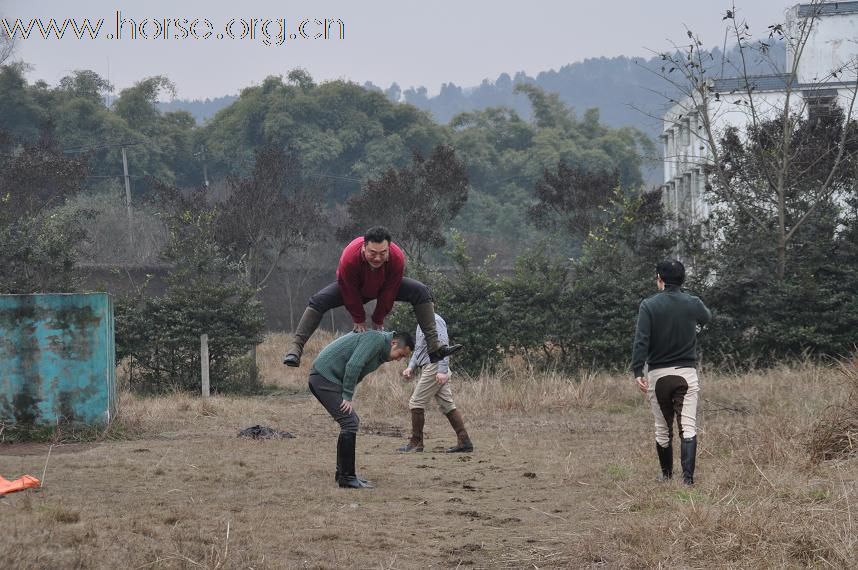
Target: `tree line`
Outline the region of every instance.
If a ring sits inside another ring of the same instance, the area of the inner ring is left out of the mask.
[[[713,142],[726,160],[713,168],[706,194],[715,214],[707,226],[667,230],[660,191],[643,186],[642,157],[653,151],[651,141],[638,129],[607,127],[594,108],[579,116],[556,95],[529,83],[515,88],[530,104],[530,117],[503,107],[468,111],[441,125],[416,107],[346,81],[317,83],[302,69],[243,90],[237,100],[200,127],[187,112],[161,112],[158,95],[173,88],[165,77],[148,78],[119,93],[108,108],[101,95],[112,87],[92,71],[76,71],[55,86],[26,82],[21,65],[0,66],[0,260],[4,265],[0,293],[21,293],[74,290],[82,261],[163,263],[169,270],[166,291],[156,296],[139,287],[119,300],[117,316],[118,355],[136,363],[141,390],[196,387],[198,331],[211,330],[214,390],[256,386],[255,362],[246,356],[264,332],[264,311],[257,296],[279,274],[294,278],[303,269],[292,262],[308,251],[337,251],[347,239],[376,222],[390,225],[410,258],[410,270],[431,284],[455,339],[468,347],[457,364],[472,374],[501,365],[504,358],[524,357],[537,366],[623,368],[627,362],[638,302],[654,290],[655,262],[679,252],[694,266],[688,287],[712,307],[716,316],[700,337],[704,359],[743,365],[768,363],[804,355],[833,356],[849,352],[858,311],[854,123],[841,111],[825,119],[761,120],[749,134],[726,130]],[[793,140],[791,164],[804,175],[777,189],[792,210],[772,208],[766,169],[754,169],[770,140]],[[122,150],[132,161],[132,209],[122,208]],[[837,156],[836,193],[817,192],[827,166],[818,157]],[[403,313],[391,325],[412,328]],[[790,240],[771,239],[786,227]]]

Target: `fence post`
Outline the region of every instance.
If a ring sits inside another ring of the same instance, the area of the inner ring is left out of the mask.
[[[208,338],[208,334],[203,334],[200,336],[201,348],[201,367],[202,389],[202,397],[206,398],[210,396],[209,361]]]

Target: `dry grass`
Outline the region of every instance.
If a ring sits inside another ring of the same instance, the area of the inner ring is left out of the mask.
[[[842,403],[837,403],[829,409],[813,431],[810,446],[813,461],[821,461],[835,459],[855,458],[858,454],[858,354],[840,363],[840,369],[849,393]]]
[[[619,395],[627,385],[624,380],[613,376],[591,373],[583,373],[571,377],[559,372],[538,372],[519,361],[496,374],[463,381],[454,375],[456,383],[455,396],[458,407],[477,417],[537,412],[542,413],[566,410],[573,408],[588,408]],[[287,392],[305,391],[310,364],[318,351],[333,339],[330,333],[322,332],[311,339],[299,370],[285,368],[280,364],[288,342],[288,335],[280,334],[269,335],[257,354],[265,383],[279,387]],[[370,414],[404,413],[414,384],[401,378],[400,373],[405,366],[404,362],[384,366],[359,387],[360,407]],[[634,394],[625,394],[626,399]]]
[[[807,364],[742,375],[703,371],[698,483],[694,488],[654,482],[657,469],[650,413],[628,377],[588,373],[572,379],[559,373],[540,373],[515,362],[498,375],[466,381],[454,376],[454,394],[478,449],[471,455],[424,454],[401,455],[394,452],[408,428],[407,402],[412,384],[398,378],[404,363],[388,364],[358,387],[356,404],[363,421],[357,459],[361,473],[379,484],[375,491],[340,491],[332,482],[336,426],[306,391],[306,374],[313,356],[331,338],[315,337],[300,370],[280,365],[287,338],[272,334],[258,352],[268,390],[265,396],[197,398],[181,394],[158,398],[137,398],[123,393],[116,438],[85,446],[0,446],[0,475],[47,472],[44,489],[0,497],[5,537],[0,543],[0,568],[661,568],[853,567],[858,555],[857,522],[858,460],[814,462],[808,450],[814,428],[833,403],[844,402],[850,390],[841,370]],[[239,429],[258,423],[295,433],[296,439],[253,442],[235,437]],[[427,449],[452,443],[453,434],[440,412],[427,412]]]

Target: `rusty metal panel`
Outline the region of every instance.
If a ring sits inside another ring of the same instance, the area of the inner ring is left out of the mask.
[[[0,295],[0,421],[19,424],[50,425],[62,422],[93,424],[107,424],[116,414],[114,317],[112,298],[106,293],[77,294]]]

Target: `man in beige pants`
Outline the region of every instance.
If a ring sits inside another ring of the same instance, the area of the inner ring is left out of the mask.
[[[450,386],[449,357],[437,362],[430,362],[425,335],[419,326],[417,327],[415,348],[408,366],[402,373],[403,377],[410,379],[416,376],[417,382],[409,403],[412,422],[412,435],[408,442],[397,450],[401,452],[422,452],[424,448],[423,441],[423,432],[426,408],[433,396],[443,414],[447,417],[457,436],[457,445],[446,450],[449,453],[468,453],[473,451],[474,447],[465,428],[462,415],[453,402],[452,391]],[[435,326],[440,343],[449,344],[448,333],[446,323],[441,316],[435,313]]]
[[[659,292],[642,301],[640,305],[632,356],[632,369],[638,387],[648,398],[654,416],[656,447],[662,473],[659,480],[670,480],[673,475],[673,424],[676,420],[681,442],[680,455],[684,484],[693,485],[696,461],[697,439],[697,408],[700,387],[697,371],[697,327],[707,324],[711,318],[711,312],[699,298],[683,291],[681,287],[685,279],[685,266],[677,260],[664,260],[656,265],[656,284]],[[644,375],[644,367],[648,367],[648,374]]]

